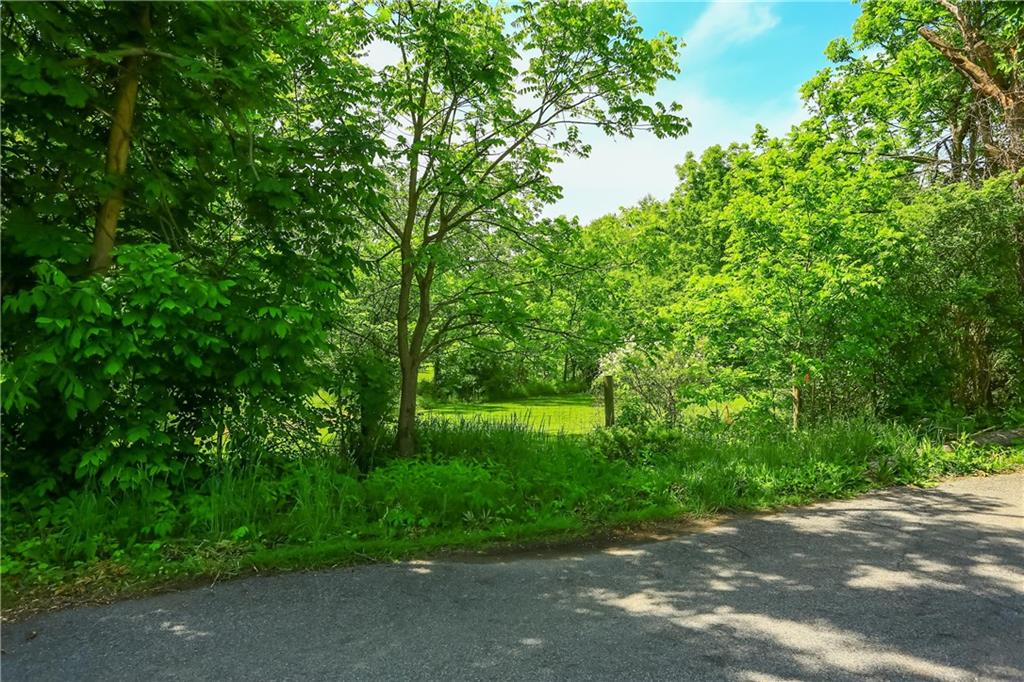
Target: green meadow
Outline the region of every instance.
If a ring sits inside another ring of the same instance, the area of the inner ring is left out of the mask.
[[[421,415],[449,420],[476,420],[484,422],[502,424],[520,424],[535,430],[552,433],[583,434],[603,424],[603,405],[590,394],[580,393],[568,395],[526,398],[518,400],[479,403],[457,402],[444,403],[421,409]]]

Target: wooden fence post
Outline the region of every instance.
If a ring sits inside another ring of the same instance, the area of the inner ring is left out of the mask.
[[[605,426],[608,427],[614,426],[615,421],[614,404],[614,389],[613,378],[610,376],[605,376],[604,381],[604,400]]]

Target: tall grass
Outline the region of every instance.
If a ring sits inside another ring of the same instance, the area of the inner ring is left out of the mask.
[[[420,433],[422,456],[414,460],[389,459],[363,477],[344,458],[320,456],[289,458],[267,454],[214,470],[197,485],[176,487],[174,494],[159,485],[107,498],[90,489],[33,506],[18,498],[4,501],[3,555],[5,582],[17,585],[65,580],[105,560],[125,561],[140,572],[172,572],[175,562],[202,573],[205,547],[227,548],[237,557],[260,556],[264,566],[280,560],[291,565],[355,556],[380,556],[444,544],[471,544],[496,538],[526,538],[642,519],[768,508],[854,494],[870,489],[898,484],[923,484],[945,475],[997,471],[1024,464],[1024,450],[981,450],[968,445],[948,449],[907,427],[866,422],[845,422],[797,432],[712,428],[683,431],[614,429],[597,431],[586,437],[541,433],[520,422],[426,421]]]
[[[584,434],[603,424],[604,415],[602,406],[595,404],[594,397],[587,393],[574,393],[561,395],[482,403],[446,402],[434,405],[425,405],[422,414],[429,419],[445,419],[453,421],[485,421],[497,424],[518,426],[525,425],[532,429],[555,433]]]

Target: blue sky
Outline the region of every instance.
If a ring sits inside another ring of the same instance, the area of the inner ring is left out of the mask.
[[[658,99],[679,101],[693,126],[688,134],[677,140],[660,140],[642,133],[632,140],[610,139],[592,130],[585,133],[594,150],[589,159],[572,159],[555,168],[554,180],[563,187],[564,198],[545,213],[578,215],[584,222],[634,203],[647,194],[665,199],[677,183],[674,168],[690,150],[698,153],[709,146],[748,139],[756,123],[764,124],[772,134],[782,134],[805,116],[798,94],[799,86],[828,63],[822,53],[831,39],[849,35],[860,8],[845,0],[834,2],[636,2],[630,4],[644,30],[653,36],[662,30],[682,38],[687,44],[679,58],[682,70],[675,81],[663,83],[658,90]]]

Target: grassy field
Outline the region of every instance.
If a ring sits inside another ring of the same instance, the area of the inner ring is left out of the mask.
[[[511,401],[483,403],[447,403],[420,410],[423,417],[437,417],[449,420],[477,420],[490,423],[511,423],[524,425],[536,430],[551,433],[562,433],[575,434],[586,433],[603,424],[603,407],[589,393],[531,398]]]
[[[604,425],[604,414],[601,400],[587,393],[574,394],[480,403],[472,402],[451,402],[435,404],[421,404],[420,413],[421,417],[437,417],[454,421],[479,421],[491,424],[516,424],[547,433],[583,434]],[[725,403],[688,407],[684,413],[690,417],[720,412],[725,406],[734,417],[749,404],[741,397]]]

